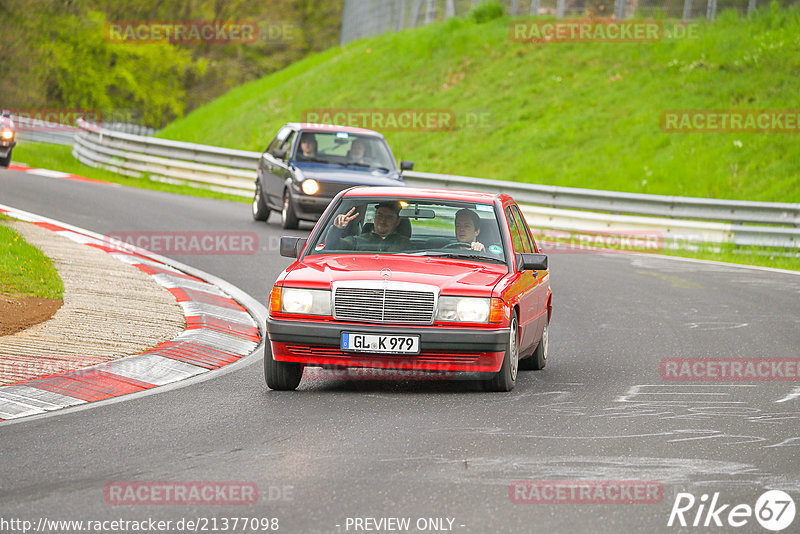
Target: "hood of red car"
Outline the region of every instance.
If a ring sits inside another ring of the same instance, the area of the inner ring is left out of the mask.
[[[388,275],[390,281],[435,285],[440,288],[440,294],[447,294],[473,296],[490,296],[493,288],[508,272],[505,265],[431,257],[416,257],[397,255],[352,254],[308,256],[288,270],[283,280],[284,284],[297,287],[322,288],[329,288],[333,282],[366,280],[375,281],[385,280]]]

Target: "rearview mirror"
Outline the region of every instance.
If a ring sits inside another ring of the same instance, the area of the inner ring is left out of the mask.
[[[432,209],[425,209],[405,208],[400,210],[399,215],[401,217],[411,218],[416,219],[435,219],[435,211]]]
[[[516,255],[518,271],[527,270],[548,270],[548,256],[544,254],[526,253],[517,253]]]
[[[413,170],[414,164],[414,162],[410,161],[401,161],[400,167],[401,171],[409,170]]]
[[[281,256],[293,258],[298,258],[308,239],[288,236],[282,236],[280,242],[280,252]]]

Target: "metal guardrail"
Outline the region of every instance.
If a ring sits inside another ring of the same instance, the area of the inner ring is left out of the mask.
[[[80,129],[56,123],[42,121],[19,116],[12,116],[16,129],[17,138],[21,140],[26,140],[30,141],[64,145],[72,145],[74,141],[74,135]]]
[[[438,187],[509,193],[522,205],[534,226],[573,232],[588,232],[656,231],[676,244],[713,242],[800,249],[800,204],[757,202],[638,194],[530,184],[470,177],[406,171],[404,175],[408,184],[417,187]],[[127,175],[188,184],[241,196],[251,196],[254,190],[254,177],[261,153],[146,137],[107,130],[79,120],[80,131],[75,137],[73,155],[84,163]]]
[[[184,183],[238,196],[251,196],[254,191],[254,174],[260,153],[159,139],[103,129],[79,119],[80,132],[74,137],[73,156],[83,163],[95,167],[99,167],[132,177],[142,177],[174,183]]]

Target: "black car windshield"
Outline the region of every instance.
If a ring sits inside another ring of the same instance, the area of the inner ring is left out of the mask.
[[[340,253],[377,253],[440,257],[494,263],[505,263],[505,252],[493,204],[479,204],[460,201],[409,199],[399,198],[376,199],[356,198],[344,198],[309,248],[309,255]]]
[[[294,159],[298,162],[309,162],[376,169],[382,169],[388,171],[395,170],[396,166],[392,156],[386,144],[382,139],[377,137],[356,135],[345,132],[302,132],[295,153]]]

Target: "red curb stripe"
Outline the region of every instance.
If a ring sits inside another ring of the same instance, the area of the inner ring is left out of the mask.
[[[186,316],[187,329],[208,328],[220,332],[233,335],[251,340],[256,342],[260,341],[257,328],[253,326],[229,322],[218,318],[206,316]]]
[[[147,274],[152,275],[161,274],[165,274],[174,276],[190,280],[199,282],[206,283],[205,281],[199,278],[186,274],[176,271],[165,269],[147,264],[134,264],[134,268],[135,266]]]
[[[28,382],[23,385],[57,393],[89,402],[106,399],[155,387],[155,385],[98,370],[76,372]]]
[[[187,293],[185,289],[177,288],[165,288],[171,293],[177,302],[186,302],[191,300]]]
[[[151,350],[146,352],[146,354],[153,354],[180,361],[209,369],[216,369],[240,359],[240,356],[190,342],[178,342],[170,341],[162,344]]]
[[[104,181],[105,180],[94,179],[72,174],[68,176],[63,177],[63,179],[74,181],[90,183],[106,185],[116,185],[112,182]]]
[[[94,243],[84,243],[88,246],[96,248],[105,252],[110,253],[125,254],[133,257],[138,259],[142,259],[150,261],[155,261],[135,252],[123,249],[122,246],[110,246],[102,245]]]
[[[56,232],[62,231],[66,231],[68,230],[64,228],[51,223],[43,222],[34,222],[33,224],[39,227]]]
[[[182,300],[178,298],[178,302],[190,301],[209,304],[230,309],[246,312],[246,309],[231,298],[225,297],[202,291],[185,288],[172,288],[180,290]],[[172,294],[177,295],[177,293]]]

